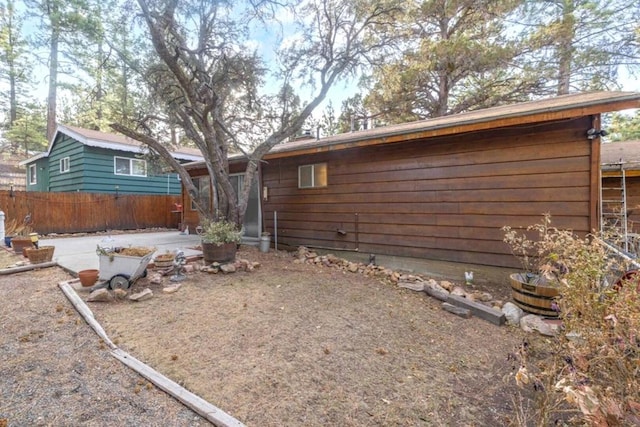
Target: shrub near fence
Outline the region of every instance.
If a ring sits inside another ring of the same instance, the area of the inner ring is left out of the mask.
[[[124,195],[89,193],[79,193],[0,191],[0,208],[5,214],[5,221],[16,219],[20,224],[27,215],[31,215],[31,227],[40,234],[58,233],[91,232],[118,229],[126,230],[158,227],[177,228],[181,219],[179,213],[173,212],[176,203],[181,203],[181,196],[161,195]]]

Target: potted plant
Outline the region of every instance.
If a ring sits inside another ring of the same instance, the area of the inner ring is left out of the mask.
[[[237,228],[236,224],[226,220],[212,221],[207,220],[202,222],[201,226],[198,228],[201,239],[203,255],[205,263],[209,264],[215,262],[226,262],[234,260],[237,248],[242,238],[242,231]]]
[[[549,214],[544,214],[541,222],[530,226],[523,232],[519,232],[507,226],[503,227],[505,233],[504,242],[510,246],[512,252],[520,262],[523,268],[523,272],[511,274],[510,279],[512,291],[512,296],[516,304],[525,311],[549,317],[557,317],[559,313],[555,301],[559,295],[559,288],[561,277],[569,271],[566,262],[571,256],[570,252],[571,245],[567,242],[573,242],[575,238],[569,230],[560,230],[551,226],[551,218]],[[536,239],[529,239],[533,235],[537,235]]]

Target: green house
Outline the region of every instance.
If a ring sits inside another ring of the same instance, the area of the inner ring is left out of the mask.
[[[164,173],[161,168],[151,164],[144,155],[146,146],[137,141],[121,135],[102,132],[59,124],[46,152],[41,153],[20,163],[26,167],[26,190],[45,192],[80,192],[134,194],[168,194],[177,195],[181,193],[181,183],[176,173]],[[197,149],[181,148],[171,153],[180,162],[202,161],[202,157]]]

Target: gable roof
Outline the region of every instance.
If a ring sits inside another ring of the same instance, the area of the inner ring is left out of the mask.
[[[305,139],[284,143],[276,146],[263,158],[268,159],[351,148],[360,146],[381,144],[450,135],[509,126],[580,117],[587,115],[633,108],[640,108],[640,93],[632,92],[614,92],[602,91],[564,95],[550,98],[478,110],[447,116],[347,133],[339,134],[319,139]]]
[[[46,152],[34,156],[20,163],[22,166],[44,157],[48,157],[59,134],[64,134],[88,146],[130,152],[139,153],[146,147],[143,143],[120,134],[116,134],[87,129],[62,124],[58,124],[51,142],[50,142]],[[181,147],[171,153],[173,157],[180,160],[193,161],[203,160],[203,157],[198,149]]]
[[[627,141],[604,143],[601,146],[601,162],[603,169],[616,169],[616,164],[621,163],[623,164],[624,169],[632,169],[636,170],[640,169],[640,140],[634,140],[632,141]]]

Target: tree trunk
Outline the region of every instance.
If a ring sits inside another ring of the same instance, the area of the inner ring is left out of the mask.
[[[49,80],[47,107],[47,141],[51,142],[55,132],[56,124],[57,96],[57,83],[58,61],[59,26],[57,22],[57,18],[52,18],[52,28],[50,46]]]
[[[573,0],[567,0],[563,2],[563,14],[559,37],[558,52],[558,78],[557,95],[569,94],[570,89],[572,65],[573,48],[572,44],[575,33],[575,26],[574,7]]]

